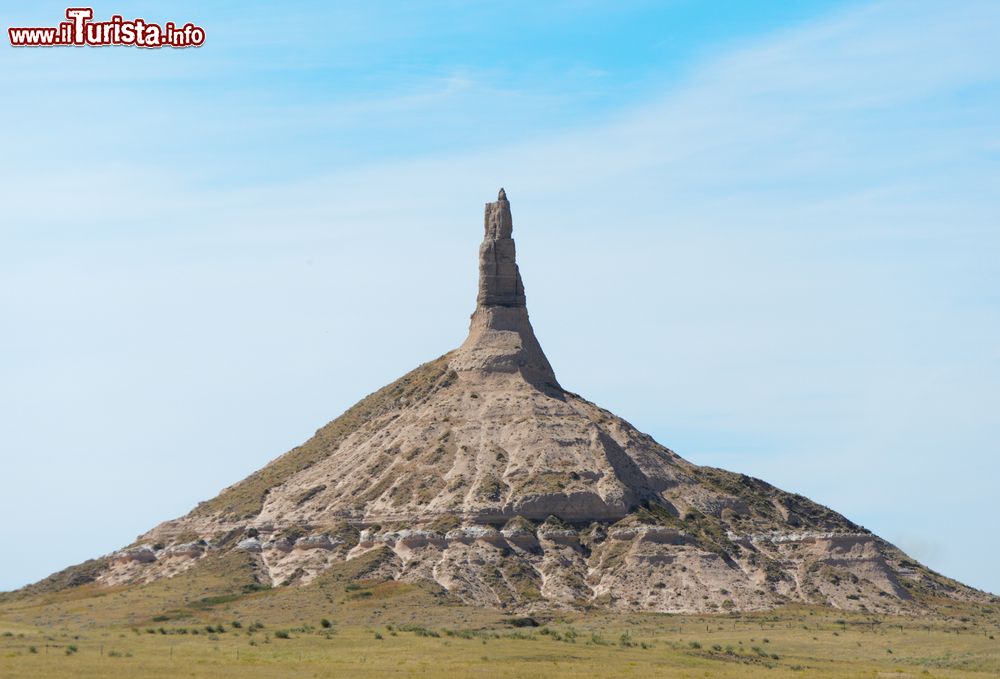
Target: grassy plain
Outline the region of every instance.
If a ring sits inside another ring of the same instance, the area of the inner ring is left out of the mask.
[[[361,558],[348,569],[332,569],[308,586],[261,589],[246,585],[250,559],[233,555],[177,576],[142,586],[107,590],[87,585],[66,590],[0,597],[0,678],[9,679],[52,677],[240,677],[330,678],[335,677],[602,677],[1000,677],[1000,605],[976,606],[941,601],[920,618],[894,618],[800,606],[760,613],[705,616],[569,611],[533,615],[533,627],[520,615],[460,605],[432,586],[357,580]]]

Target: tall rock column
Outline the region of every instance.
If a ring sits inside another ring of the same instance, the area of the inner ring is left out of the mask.
[[[535,336],[528,315],[524,288],[516,261],[516,252],[512,232],[511,210],[505,191],[501,188],[497,201],[485,204],[484,238],[479,251],[479,280],[476,309],[472,316],[469,335],[452,360],[451,367],[459,372],[472,372],[479,376],[518,374],[528,382],[541,389],[560,389],[554,373]]]
[[[523,285],[516,262],[515,244],[512,235],[512,220],[509,201],[506,196],[505,190],[501,188],[496,202],[486,204],[484,221],[485,231],[484,240],[480,248],[479,257],[480,276],[477,306],[485,306],[525,307],[526,303]]]

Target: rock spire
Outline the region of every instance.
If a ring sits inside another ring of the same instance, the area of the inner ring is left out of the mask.
[[[484,238],[479,251],[479,283],[476,309],[472,316],[469,335],[451,363],[455,370],[474,371],[484,374],[506,374],[517,373],[533,385],[544,389],[559,388],[554,373],[535,336],[527,313],[525,291],[517,264],[510,205],[505,190],[501,187],[497,200],[485,204],[484,227]]]
[[[512,235],[512,220],[509,201],[506,196],[505,189],[501,188],[496,202],[486,203],[484,223],[485,232],[479,255],[479,288],[477,300],[477,306],[525,307],[526,303],[523,285],[516,262],[515,244]]]

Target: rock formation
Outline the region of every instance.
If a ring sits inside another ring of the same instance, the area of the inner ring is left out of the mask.
[[[477,302],[466,341],[457,349],[418,368],[359,402],[304,443],[180,518],[158,526],[110,558],[51,577],[61,587],[87,580],[114,586],[172,576],[218,554],[236,550],[253,556],[263,584],[304,586],[334,563],[378,555],[364,577],[435,582],[463,602],[515,610],[594,605],[623,609],[673,612],[768,608],[790,602],[812,602],[844,608],[886,612],[913,610],[935,596],[983,601],[987,596],[929,571],[880,538],[829,509],[746,476],[691,464],[611,413],[560,387],[532,329],[513,242],[510,204],[502,189],[497,201],[486,205]]]
[[[528,317],[524,287],[516,261],[515,243],[512,237],[512,217],[505,191],[501,188],[497,202],[485,204],[484,239],[479,251],[479,283],[476,309],[472,316],[469,336],[449,363],[455,371],[476,373],[481,377],[500,374],[518,373],[527,383],[539,388],[559,389],[554,373],[535,336]]]
[[[524,288],[516,262],[515,244],[512,237],[512,220],[509,202],[504,189],[500,189],[497,202],[486,203],[484,224],[485,228],[484,240],[480,248],[479,262],[480,272],[477,307],[526,307]]]

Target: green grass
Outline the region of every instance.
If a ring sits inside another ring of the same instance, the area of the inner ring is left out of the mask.
[[[28,679],[44,677],[239,677],[243,679],[258,677],[558,677],[759,677],[995,677],[1000,670],[1000,642],[988,636],[997,630],[996,614],[964,629],[945,617],[930,621],[885,619],[872,625],[870,619],[853,617],[838,625],[832,612],[791,609],[761,616],[670,616],[643,614],[595,615],[572,613],[555,616],[542,628],[515,628],[498,620],[485,624],[478,611],[461,607],[443,607],[460,626],[438,628],[389,622],[399,616],[381,599],[338,619],[335,632],[321,626],[317,620],[286,628],[228,629],[227,633],[180,634],[176,625],[165,633],[149,634],[121,626],[48,627],[0,622],[0,629],[11,636],[0,636],[0,676]],[[367,623],[349,623],[359,613],[381,619]],[[266,615],[267,605],[253,607],[253,614]]]
[[[534,612],[531,616],[462,605],[435,585],[358,580],[379,558],[377,554],[334,567],[307,586],[246,590],[254,575],[252,558],[235,555],[205,561],[196,568],[170,579],[121,590],[97,590],[87,585],[70,591],[23,597],[0,604],[0,677],[151,677],[434,677],[699,677],[997,677],[1000,669],[1000,607],[938,601],[925,618],[893,618],[798,606],[765,613],[690,616],[592,611]]]

